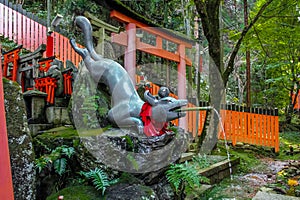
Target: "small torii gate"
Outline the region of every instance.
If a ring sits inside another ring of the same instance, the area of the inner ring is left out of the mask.
[[[131,78],[132,81],[135,85],[136,63],[136,49],[153,55],[173,61],[178,62],[178,98],[182,99],[186,99],[186,65],[191,66],[192,64],[191,60],[186,55],[186,48],[192,49],[193,42],[185,40],[180,39],[170,32],[165,29],[155,27],[151,27],[130,17],[123,14],[115,10],[111,10],[110,17],[119,21],[126,24],[125,31],[119,34],[112,33],[112,42],[113,42],[126,47],[124,59],[124,66],[126,70]],[[156,38],[156,42],[155,46],[143,42],[136,36],[136,32],[137,28],[138,28],[155,36]],[[169,41],[177,45],[177,51],[173,53],[163,48],[163,40]],[[180,118],[179,122],[179,126],[186,129],[186,120]]]

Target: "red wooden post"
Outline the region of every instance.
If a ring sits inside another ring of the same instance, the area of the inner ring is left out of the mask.
[[[135,82],[136,66],[136,26],[134,23],[130,23],[126,25],[126,30],[128,38],[128,44],[125,51],[125,58],[124,62],[125,68],[131,79],[134,85],[135,85],[136,81]]]
[[[178,98],[181,99],[186,99],[186,68],[185,51],[185,45],[181,44],[180,44],[178,48],[179,53],[180,57],[180,61],[178,65]],[[179,126],[184,129],[186,130],[186,117],[179,119]]]
[[[8,141],[6,125],[6,119],[4,105],[4,96],[2,78],[2,71],[0,67],[0,125],[1,123],[0,130],[0,182],[0,199],[11,200],[15,199],[14,198],[13,189],[12,178],[10,161],[9,152]],[[0,66],[2,66],[1,59],[0,60]],[[0,48],[1,50],[1,46],[0,44]]]
[[[47,34],[46,50],[46,57],[50,57],[54,55],[53,49],[54,47],[54,40],[52,34],[50,33],[51,34]]]

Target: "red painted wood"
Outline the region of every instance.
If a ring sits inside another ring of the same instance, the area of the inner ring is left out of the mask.
[[[43,26],[40,24],[38,24],[39,35],[38,36],[38,45],[39,47],[42,43],[43,45],[43,33],[44,35],[43,30]]]
[[[64,50],[63,48],[64,52],[63,51],[64,59],[64,65],[68,59],[67,57],[68,45],[68,40],[69,42],[68,38],[64,37],[63,36],[64,42]]]
[[[10,8],[8,8],[8,19],[9,17],[8,24],[8,37],[11,41],[13,38],[13,26],[12,13],[12,9]]]
[[[135,86],[136,63],[136,26],[134,23],[130,23],[126,25],[126,30],[128,38],[128,44],[125,51],[124,66],[132,81]]]
[[[111,41],[120,45],[127,46],[128,41],[127,34],[126,32],[122,32],[119,34],[112,33],[111,36]]]
[[[162,48],[162,38],[159,36],[157,36],[156,45],[157,46],[155,46],[141,42],[140,40],[136,40],[136,49],[137,49],[144,52],[160,57],[177,62],[180,62],[179,54],[170,52]],[[128,42],[128,37],[127,33],[123,32],[119,34],[112,34],[112,42],[116,43],[120,45],[127,46]],[[191,60],[190,59],[186,57],[185,59],[188,66],[191,66],[192,64]]]
[[[35,31],[34,36],[34,42],[35,40],[34,46],[34,50],[36,50],[39,46],[40,45],[39,36],[41,34],[39,28],[39,23],[38,23],[34,21],[34,33]]]
[[[42,25],[42,36],[41,34],[42,40],[42,44],[46,44],[47,42],[47,27]],[[46,57],[46,50],[43,54],[43,57]]]
[[[5,6],[4,9],[4,37],[8,37],[8,7]]]
[[[52,34],[54,38],[54,54],[56,57],[59,53],[59,34],[57,32],[53,32]]]
[[[17,42],[18,44],[22,44],[22,34],[23,36],[22,29],[22,23],[23,25],[22,21],[23,23],[22,19],[22,15],[21,14],[17,12],[17,21],[18,25],[17,30]]]
[[[4,15],[4,5],[2,4],[0,4],[0,35],[4,35],[4,25],[3,27],[4,23],[4,18],[5,20]]]
[[[73,49],[72,48],[69,42],[68,43],[67,47],[68,47],[67,55],[67,59],[71,61],[71,53]],[[77,66],[79,64],[77,63],[73,63]]]
[[[76,52],[72,49],[69,53],[70,53],[70,61],[73,63],[75,63],[75,60],[74,60]]]
[[[0,125],[1,123],[0,130],[0,178],[1,176],[0,183],[0,199],[10,200],[14,200],[13,186],[12,182],[12,178],[10,160],[9,153],[8,140],[6,124],[6,120],[4,104],[4,95],[2,77],[2,71],[0,67]],[[0,66],[2,66],[1,59],[0,60]],[[0,45],[0,50],[1,48],[1,43]],[[0,58],[1,56],[1,51],[0,53]]]
[[[181,44],[180,46],[179,44],[178,50],[180,57],[180,61],[178,65],[178,98],[181,99],[186,99],[186,68],[185,51],[185,46]],[[186,117],[179,119],[179,126],[183,128],[184,129],[186,129]]]
[[[27,48],[26,44],[27,30],[27,19],[23,14],[22,19],[22,44],[25,49]]]
[[[111,10],[110,17],[111,17],[119,21],[126,23],[132,23],[136,24],[136,27],[143,28],[148,32],[153,34],[155,35],[159,35],[166,39],[171,41],[177,44],[183,44],[188,48],[192,48],[192,43],[189,43],[181,40],[175,37],[173,37],[159,29],[159,28],[150,27],[147,25],[129,17],[115,10],[113,10],[112,12]]]
[[[53,48],[54,50],[54,39],[52,35],[51,33],[51,35],[47,35],[46,50],[46,57],[50,57],[54,55]]]
[[[14,10],[13,11],[13,39],[16,44],[18,42],[17,37],[17,33],[18,35],[17,31],[18,23],[17,19],[18,20],[17,12]]]
[[[36,31],[35,28],[35,21],[33,20],[29,20],[31,21],[30,30],[31,30],[30,33],[30,38],[31,42],[30,49],[32,52],[35,50],[35,42],[36,44],[35,37],[36,33],[34,32]]]
[[[31,31],[30,33],[31,29],[31,22],[29,18],[26,18],[26,32],[25,43],[25,47],[26,49],[30,49],[31,47],[31,38],[30,40],[31,36]]]
[[[59,52],[59,59],[64,62],[65,62],[64,53],[64,36],[60,34],[58,35],[60,35],[59,40],[59,47],[60,45]]]

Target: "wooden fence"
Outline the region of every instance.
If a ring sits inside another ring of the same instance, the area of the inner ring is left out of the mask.
[[[14,5],[6,0],[0,0],[0,35],[13,41],[19,45],[23,45],[23,49],[24,48],[32,52],[36,50],[41,44],[47,44],[47,29],[46,22],[40,19],[32,13],[23,10],[20,4]],[[79,55],[74,51],[69,42],[69,39],[60,33],[54,32],[50,35],[53,36],[54,42],[54,55],[60,60],[64,63],[69,60],[77,66],[77,65],[81,59],[80,55]]]

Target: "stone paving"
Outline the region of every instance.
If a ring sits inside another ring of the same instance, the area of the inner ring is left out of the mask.
[[[300,200],[300,198],[299,197],[295,197],[291,196],[283,195],[271,193],[259,191],[252,200]]]

